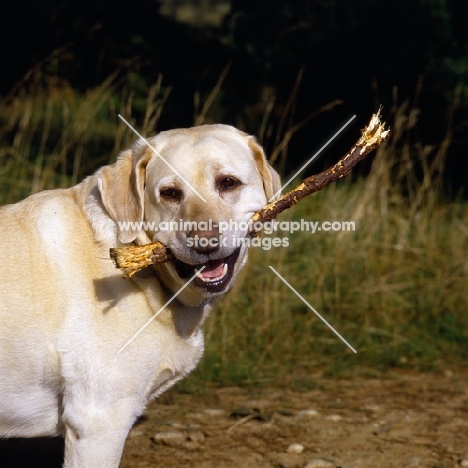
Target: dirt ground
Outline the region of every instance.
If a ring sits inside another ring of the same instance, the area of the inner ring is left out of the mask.
[[[149,406],[144,415],[131,431],[126,443],[121,468],[153,467],[248,468],[367,468],[418,467],[439,468],[468,467],[468,373],[448,373],[444,375],[408,374],[391,375],[381,379],[316,380],[309,390],[294,391],[286,386],[282,388],[264,387],[208,389],[200,395],[181,394],[173,390]],[[5,468],[59,468],[63,447],[61,441],[53,440],[11,440],[0,443],[0,467]]]

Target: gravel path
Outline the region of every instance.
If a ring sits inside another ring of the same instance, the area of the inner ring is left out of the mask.
[[[180,394],[174,389],[150,405],[127,439],[121,468],[157,467],[242,468],[447,468],[468,467],[468,372],[442,375],[410,374],[389,376],[384,379],[316,380],[310,390],[294,391],[289,387],[244,388],[232,387],[206,390],[202,395]],[[12,440],[0,442],[0,468],[59,468],[63,445],[60,440]]]

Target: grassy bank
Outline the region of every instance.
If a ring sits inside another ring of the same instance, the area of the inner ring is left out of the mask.
[[[403,106],[392,111],[392,138],[374,154],[371,172],[364,178],[341,181],[322,190],[281,215],[278,221],[297,220],[355,222],[355,231],[327,231],[286,233],[280,231],[275,235],[289,238],[289,246],[267,250],[254,248],[242,283],[219,304],[207,327],[208,348],[207,356],[193,377],[195,382],[204,380],[235,381],[291,380],[306,385],[317,371],[331,376],[361,374],[374,375],[394,367],[432,371],[449,372],[452,366],[464,366],[468,357],[468,319],[466,301],[468,290],[468,207],[465,200],[447,201],[442,194],[442,179],[447,150],[450,146],[450,130],[439,146],[430,148],[410,143],[410,134],[417,113]],[[355,355],[268,267],[272,266],[358,351]]]
[[[403,106],[389,113],[392,137],[373,157],[372,169],[366,177],[341,181],[324,189],[280,216],[279,221],[304,220],[317,222],[350,221],[355,223],[354,231],[278,232],[274,235],[288,238],[289,246],[269,249],[252,248],[249,265],[235,289],[220,301],[206,326],[207,350],[201,365],[179,388],[189,390],[206,381],[226,383],[273,381],[288,379],[307,384],[309,377],[319,371],[331,376],[360,372],[375,374],[395,366],[432,370],[445,370],[454,365],[463,365],[468,357],[468,316],[466,309],[468,262],[468,211],[466,202],[443,199],[441,185],[446,153],[450,145],[450,130],[437,147],[423,147],[410,139],[417,112]],[[117,118],[118,112],[130,117],[134,104],[131,93],[119,92],[112,79],[84,97],[67,88],[20,95],[0,104],[0,204],[10,203],[43,189],[73,185],[98,166],[113,160],[118,151],[133,142],[133,135]],[[156,84],[146,102],[137,104],[145,110],[136,124],[146,136],[155,129],[168,92]],[[273,267],[358,350],[355,355],[268,267]]]

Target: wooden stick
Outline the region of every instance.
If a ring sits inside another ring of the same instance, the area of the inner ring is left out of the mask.
[[[320,190],[327,185],[335,181],[348,175],[357,163],[361,161],[387,138],[389,131],[384,129],[385,124],[380,122],[380,109],[378,113],[373,115],[368,125],[362,130],[362,134],[360,138],[346,155],[334,165],[328,169],[316,175],[313,175],[307,178],[298,186],[280,197],[279,199],[268,204],[254,215],[251,220],[253,224],[259,221],[262,223],[274,219],[278,214],[292,206],[307,196]]]
[[[173,258],[172,252],[159,242],[138,246],[130,246],[110,249],[110,256],[117,268],[124,270],[125,274],[127,278],[132,276],[140,270],[153,264],[157,264],[167,262]]]
[[[387,138],[389,130],[385,130],[385,123],[380,122],[380,110],[372,116],[370,122],[362,131],[361,136],[352,148],[343,158],[330,168],[316,175],[308,177],[297,187],[283,195],[279,199],[268,204],[254,215],[251,219],[250,224],[253,228],[247,235],[251,237],[257,236],[261,230],[260,225],[275,218],[280,213],[294,205],[307,196],[320,190],[327,185],[348,175],[354,167]],[[110,249],[110,255],[117,268],[124,270],[125,277],[129,277],[144,268],[152,265],[166,262],[174,258],[173,253],[160,242],[139,246],[130,246]]]

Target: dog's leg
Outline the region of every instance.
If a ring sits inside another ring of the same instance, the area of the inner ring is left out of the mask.
[[[65,415],[65,449],[64,468],[118,468],[126,438],[135,418],[133,411],[129,411],[129,405],[118,404],[104,410],[93,408],[90,412],[90,407],[86,405],[86,417],[80,417],[76,414],[71,416]]]

